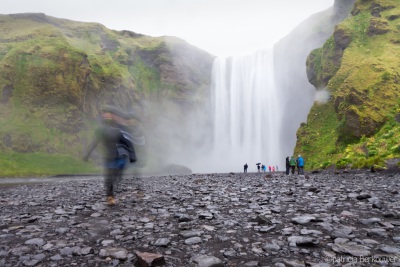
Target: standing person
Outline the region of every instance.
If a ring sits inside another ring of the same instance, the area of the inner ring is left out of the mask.
[[[303,156],[302,158],[300,154],[297,159],[298,173],[300,175],[304,175],[304,161]]]
[[[296,160],[294,156],[291,156],[289,163],[291,169],[291,173],[294,174],[295,172],[296,164]]]
[[[107,106],[102,109],[101,116],[101,120],[99,126],[96,130],[94,139],[88,147],[83,159],[87,161],[92,151],[100,144],[103,146],[103,156],[105,171],[104,184],[106,191],[107,203],[110,205],[116,205],[115,194],[116,184],[122,179],[123,172],[128,162],[136,162],[136,156],[133,145],[133,139],[126,130],[128,129],[127,117],[124,113],[113,107]]]
[[[247,162],[244,166],[244,173],[247,173],[248,166]]]
[[[259,173],[260,171],[260,164],[257,164],[257,167]]]
[[[270,173],[271,171],[272,170],[270,164],[268,168],[269,170]]]
[[[286,157],[286,175],[289,175],[290,169],[290,162],[289,157],[290,156]]]

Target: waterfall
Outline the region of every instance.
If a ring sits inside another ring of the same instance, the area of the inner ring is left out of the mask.
[[[212,75],[212,99],[214,115],[214,133],[212,157],[217,163],[215,171],[227,172],[232,171],[242,171],[245,163],[249,164],[249,171],[256,171],[256,163],[274,166],[280,165],[279,170],[284,169],[280,146],[280,134],[282,113],[278,91],[274,83],[273,54],[272,50],[262,50],[250,55],[235,57],[215,59]]]

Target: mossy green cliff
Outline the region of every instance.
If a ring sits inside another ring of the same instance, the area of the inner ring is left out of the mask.
[[[280,137],[284,141],[280,151],[285,157],[291,155],[296,144],[296,132],[302,122],[306,121],[307,116],[314,101],[315,88],[308,80],[305,62],[311,51],[322,46],[333,33],[336,25],[341,22],[349,16],[354,4],[355,0],[335,0],[332,7],[318,13],[314,14],[300,24],[274,46],[274,62],[275,82],[282,100],[282,104],[283,108],[281,128],[279,129]]]
[[[320,92],[326,90],[330,96],[328,102],[315,102],[307,118],[307,123],[302,124],[297,133],[297,143],[295,152],[304,154],[308,159],[308,167],[313,169],[334,166],[339,168],[350,167],[354,168],[369,167],[373,165],[384,167],[387,160],[400,157],[400,128],[399,124],[400,100],[400,2],[396,0],[357,0],[348,19],[337,25],[333,34],[321,48],[312,51],[307,60],[307,73],[309,80]]]
[[[155,38],[128,31],[112,31],[97,23],[84,23],[50,17],[43,14],[16,14],[12,15],[0,15],[0,137],[2,141],[0,145],[0,153],[3,159],[0,164],[0,176],[30,175],[45,173],[59,173],[56,168],[48,170],[47,165],[57,165],[68,157],[75,165],[83,164],[81,170],[94,171],[90,166],[80,163],[80,157],[83,149],[91,137],[95,117],[103,104],[112,104],[127,110],[132,108],[142,116],[145,128],[149,130],[148,137],[156,143],[162,143],[155,132],[155,125],[160,124],[160,117],[174,125],[179,125],[174,133],[185,135],[185,122],[182,114],[194,112],[204,99],[209,87],[213,57],[207,53],[190,45],[178,38],[168,37]],[[48,164],[37,164],[43,168],[31,173],[24,173],[25,161],[41,158],[47,158]]]

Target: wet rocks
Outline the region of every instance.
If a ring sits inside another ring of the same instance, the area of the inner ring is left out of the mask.
[[[163,266],[165,263],[165,259],[163,255],[156,253],[151,253],[145,252],[135,251],[135,254],[137,258],[138,266],[141,267],[159,266]]]
[[[317,219],[313,216],[309,215],[300,215],[302,216],[295,217],[291,219],[291,222],[298,224],[302,224],[303,225],[309,223],[311,221]]]
[[[400,175],[391,173],[390,179],[386,178],[384,172],[348,172],[326,173],[322,171],[304,176],[287,176],[281,173],[272,173],[268,179],[257,173],[237,174],[199,174],[136,178],[127,177],[121,182],[117,205],[112,207],[106,205],[101,178],[89,180],[78,179],[38,184],[3,187],[0,193],[0,266],[127,266],[206,267],[261,266],[341,266],[349,263],[339,262],[344,259],[363,259],[375,257],[395,261],[400,253],[400,195],[391,193],[399,191]],[[357,262],[358,266],[372,266],[368,263]]]
[[[191,265],[194,267],[224,267],[224,265],[221,259],[217,258],[218,257],[203,255],[199,255],[201,256],[196,256],[192,261],[193,264]]]
[[[99,256],[104,257],[110,257],[114,259],[122,260],[123,261],[127,259],[128,252],[126,249],[122,248],[103,248],[105,249],[101,249],[99,253]]]
[[[288,238],[289,246],[313,246],[318,244],[319,242],[316,238],[299,236],[292,236]]]
[[[334,244],[332,247],[333,251],[343,253],[348,254],[352,256],[361,257],[369,256],[371,255],[370,248],[365,246],[355,245],[338,244]]]

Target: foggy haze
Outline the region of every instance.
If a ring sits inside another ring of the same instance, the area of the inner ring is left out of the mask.
[[[15,0],[9,1],[1,0],[1,14],[33,12],[44,13],[50,16],[85,22],[98,22],[111,29],[120,30],[129,30],[134,32],[152,36],[174,36],[182,38],[191,44],[212,54],[221,57],[248,54],[261,49],[270,48],[300,23],[313,14],[333,6],[334,0],[308,0],[304,1],[292,0],[187,0],[108,0],[86,1],[73,0],[65,1],[43,0]]]
[[[312,50],[321,46],[332,34],[336,24],[348,16],[352,3],[344,3],[346,8],[341,7],[342,2],[333,8],[326,10],[311,17],[302,23],[287,36],[274,46],[274,53],[266,58],[258,57],[261,51],[243,56],[235,56],[228,58],[220,58],[215,60],[210,95],[212,113],[211,117],[212,125],[204,129],[207,137],[202,144],[193,149],[187,143],[185,147],[188,154],[180,153],[181,160],[175,161],[190,167],[194,172],[242,172],[244,163],[249,163],[249,171],[257,171],[256,166],[258,162],[267,165],[278,166],[280,171],[284,170],[286,156],[293,156],[296,142],[296,133],[302,122],[306,122],[309,111],[314,102],[322,103],[329,100],[328,90],[324,89],[317,90],[309,83],[306,72],[306,58]],[[192,131],[192,136],[201,135],[198,127]],[[323,21],[327,26],[321,30],[315,30]],[[273,66],[268,65],[266,61],[273,60]],[[273,79],[269,78],[273,72]]]
[[[249,164],[249,171],[256,171],[255,164],[259,162],[268,165],[279,166],[279,170],[284,170],[284,158],[292,154],[296,137],[295,135],[300,123],[306,119],[308,111],[314,100],[326,99],[322,93],[317,94],[305,77],[305,58],[301,58],[300,65],[296,70],[301,78],[297,88],[289,89],[304,93],[295,95],[295,103],[287,103],[289,93],[281,83],[286,79],[290,79],[297,83],[299,79],[287,76],[281,69],[276,76],[272,53],[267,56],[262,51],[270,49],[310,15],[333,6],[333,0],[312,0],[304,1],[284,0],[280,1],[264,0],[222,0],[218,1],[206,0],[175,0],[171,1],[153,0],[114,1],[98,0],[96,4],[73,0],[57,3],[45,0],[22,1],[14,0],[6,3],[2,8],[4,13],[40,12],[52,16],[81,21],[99,22],[112,29],[127,30],[152,36],[170,35],[180,37],[195,46],[219,57],[214,64],[213,84],[207,93],[210,99],[202,106],[192,108],[192,113],[187,112],[172,101],[166,101],[162,103],[144,103],[148,110],[156,110],[148,123],[148,133],[155,149],[149,157],[149,161],[184,165],[196,172],[241,172],[245,163]],[[294,109],[296,118],[287,125],[286,116]],[[167,109],[171,114],[162,114]],[[290,55],[284,59],[290,61]],[[296,108],[301,111],[296,113]]]

